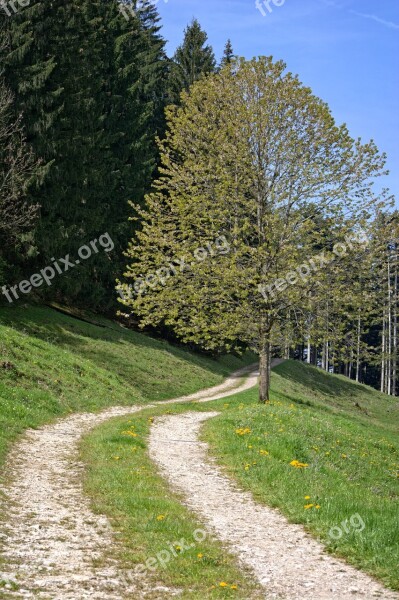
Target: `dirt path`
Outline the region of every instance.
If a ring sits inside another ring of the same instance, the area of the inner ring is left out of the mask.
[[[6,523],[1,527],[0,541],[4,566],[0,565],[0,581],[8,581],[5,588],[0,587],[0,597],[13,598],[115,600],[128,597],[136,599],[157,596],[157,590],[147,591],[144,581],[137,578],[132,583],[119,571],[116,561],[111,558],[109,550],[116,542],[107,519],[92,513],[89,500],[84,495],[81,484],[84,465],[78,461],[78,445],[81,437],[92,428],[113,417],[131,414],[147,407],[115,407],[98,414],[76,414],[51,425],[35,430],[29,430],[13,448],[8,458],[6,473],[10,476],[11,484],[5,487],[0,487],[1,513],[6,515]],[[235,373],[219,386],[167,402],[205,401],[242,391],[255,385],[257,381],[256,371],[245,368]],[[159,597],[170,597],[168,590],[162,589]],[[14,580],[20,587],[19,591],[12,590]]]
[[[237,555],[242,563],[250,567],[265,590],[265,598],[295,600],[340,600],[357,599],[370,600],[374,598],[398,599],[399,595],[385,589],[373,579],[325,553],[321,544],[306,534],[301,526],[290,524],[279,512],[256,503],[250,494],[242,491],[224,475],[213,459],[208,456],[206,444],[198,441],[201,423],[219,413],[212,412],[206,413],[193,412],[158,418],[152,428],[149,447],[150,455],[160,468],[161,472],[174,488],[183,493],[188,507],[197,513],[218,538],[225,542],[228,549]],[[186,441],[191,441],[188,453]]]

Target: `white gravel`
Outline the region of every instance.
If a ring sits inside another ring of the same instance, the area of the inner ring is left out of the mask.
[[[166,416],[156,419],[151,431],[149,447],[150,455],[173,488],[183,494],[187,506],[199,515],[206,527],[226,544],[227,549],[238,556],[240,562],[250,568],[264,589],[266,599],[308,600],[399,599],[399,594],[387,590],[372,578],[325,553],[321,544],[307,534],[301,526],[289,523],[278,511],[256,503],[250,494],[242,491],[224,474],[207,452],[207,444],[198,441],[201,424],[219,413],[211,412],[207,413],[191,412],[180,415]]]

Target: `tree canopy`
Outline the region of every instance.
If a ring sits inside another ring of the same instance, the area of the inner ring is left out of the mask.
[[[315,225],[316,217],[333,222],[336,242],[340,242],[366,220],[377,201],[372,190],[372,179],[384,173],[385,156],[380,154],[372,141],[365,144],[351,138],[345,125],[337,126],[328,107],[294,76],[286,72],[284,63],[263,57],[249,61],[240,58],[235,65],[196,83],[182,97],[182,106],[167,109],[167,135],[160,143],[161,160],[160,175],[154,184],[154,191],[147,196],[145,209],[137,208],[141,228],[128,250],[130,262],[125,281],[133,280],[133,292],[123,285],[124,303],[140,316],[142,326],[163,323],[172,328],[185,342],[194,342],[208,349],[230,349],[245,343],[259,354],[261,375],[260,400],[268,400],[271,343],[275,331],[288,308],[301,301],[307,282],[301,279],[297,285],[279,284],[277,294],[265,296],[259,293],[312,256],[320,231]],[[214,245],[225,239],[230,251],[216,251]],[[171,270],[170,266],[177,263],[180,267]]]

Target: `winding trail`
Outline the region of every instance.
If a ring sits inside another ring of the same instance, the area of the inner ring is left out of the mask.
[[[162,587],[149,589],[144,577],[121,570],[112,553],[119,544],[106,517],[93,513],[82,488],[83,465],[78,459],[78,447],[81,437],[94,427],[111,418],[131,414],[156,405],[189,402],[205,402],[242,392],[256,385],[258,372],[246,367],[236,372],[220,385],[188,396],[143,406],[115,407],[98,414],[77,414],[36,430],[30,430],[12,447],[6,467],[10,483],[0,486],[1,514],[5,516],[0,537],[1,554],[0,579],[8,582],[0,591],[1,598],[79,600],[166,599],[185,592]],[[289,524],[278,512],[256,504],[249,494],[241,492],[216,466],[207,456],[207,446],[197,440],[201,422],[217,413],[189,413],[179,416],[163,417],[156,420],[151,432],[150,454],[171,484],[184,493],[188,504],[245,564],[249,565],[267,592],[267,598],[308,599],[314,600],[358,598],[369,599],[378,597],[391,600],[399,596],[386,590],[372,579],[341,562],[323,553],[322,546],[304,533],[301,527]],[[163,443],[166,438],[177,440],[191,440],[190,453],[182,452],[180,443]],[[13,589],[13,581],[20,586],[18,590]]]
[[[137,574],[133,580],[120,570],[110,551],[118,544],[107,519],[92,512],[89,499],[85,496],[82,487],[83,464],[78,459],[78,447],[81,437],[94,427],[111,418],[131,414],[155,405],[192,401],[208,401],[248,389],[257,384],[257,374],[253,366],[236,371],[222,384],[185,397],[143,406],[115,407],[96,414],[77,414],[36,430],[29,430],[13,447],[8,457],[5,471],[11,483],[0,487],[0,514],[5,515],[0,541],[1,550],[0,579],[7,582],[5,588],[0,587],[0,596],[6,598],[78,600],[120,600],[124,598],[166,598],[171,596],[173,591],[164,588],[147,590],[145,581]],[[13,590],[13,582],[19,583],[20,590]]]
[[[201,425],[205,420],[217,416],[216,412],[191,412],[182,414],[157,418],[151,430],[149,447],[150,455],[173,488],[183,493],[186,505],[198,515],[206,526],[221,540],[226,543],[228,550],[237,555],[241,563],[250,568],[265,590],[265,598],[293,600],[337,600],[382,598],[387,600],[399,599],[399,594],[388,590],[367,575],[324,552],[323,546],[307,534],[301,526],[289,523],[278,511],[256,503],[250,494],[242,491],[230,479],[226,477],[213,459],[208,456],[208,445],[198,440]],[[185,450],[189,440],[189,451]]]

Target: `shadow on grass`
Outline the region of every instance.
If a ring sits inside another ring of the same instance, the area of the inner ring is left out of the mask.
[[[318,392],[324,395],[337,397],[338,396],[352,397],[360,395],[365,396],[369,395],[372,396],[376,394],[376,391],[370,389],[351,380],[345,380],[342,376],[329,374],[319,368],[306,364],[291,360],[280,364],[274,370],[285,379],[309,388],[313,391]]]
[[[225,377],[230,371],[228,364],[203,355],[199,355],[182,348],[176,347],[165,341],[154,339],[144,334],[122,328],[115,324],[110,328],[79,320],[48,307],[30,306],[26,307],[0,308],[0,322],[50,344],[65,348],[101,367],[106,369],[131,382],[139,389],[148,387],[149,380],[154,379],[154,389],[157,384],[156,378],[167,380],[172,374],[166,370],[154,372],[154,353],[167,354],[186,365],[182,370],[187,372],[187,379],[194,366]],[[246,364],[237,360],[236,369]],[[173,361],[169,366],[173,367]]]

